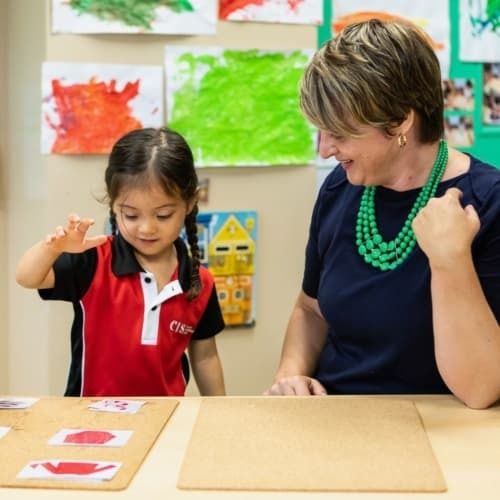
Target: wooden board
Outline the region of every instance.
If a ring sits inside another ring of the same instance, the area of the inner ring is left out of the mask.
[[[168,399],[139,399],[146,402],[136,414],[124,414],[92,411],[87,408],[97,398],[49,398],[40,400],[27,410],[0,410],[0,425],[13,427],[0,442],[0,486],[39,488],[57,488],[111,490],[120,490],[126,488],[139,468],[144,459],[178,404],[178,400]],[[121,468],[111,481],[95,481],[89,482],[74,480],[65,481],[59,480],[17,479],[17,475],[31,460],[61,459],[100,460],[123,462]],[[128,442],[121,448],[66,446],[58,446],[48,445],[48,440],[62,428],[81,428],[115,430],[130,430],[134,431]]]
[[[441,492],[446,490],[446,485],[416,408],[411,401],[378,398],[276,397],[203,400],[179,476],[178,487],[184,489],[229,490],[316,491],[362,491]]]

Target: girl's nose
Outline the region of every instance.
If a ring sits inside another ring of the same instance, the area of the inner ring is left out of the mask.
[[[324,159],[326,159],[336,155],[338,151],[334,138],[329,134],[321,132],[319,139],[319,155]]]
[[[142,234],[152,234],[156,232],[156,222],[154,219],[150,218],[146,218],[141,221],[139,228],[139,229]]]

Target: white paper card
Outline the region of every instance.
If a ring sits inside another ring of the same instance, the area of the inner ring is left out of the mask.
[[[137,413],[140,409],[145,403],[145,401],[131,400],[106,399],[90,404],[88,408],[95,411],[99,411],[119,413],[127,413],[132,414]]]
[[[63,480],[104,481],[111,480],[122,465],[120,462],[116,462],[93,460],[87,460],[49,459],[29,462],[16,477],[20,479],[40,479]]]
[[[49,445],[85,446],[110,447],[123,447],[134,432],[130,430],[115,430],[93,429],[77,429],[63,428],[52,437],[49,441]]]

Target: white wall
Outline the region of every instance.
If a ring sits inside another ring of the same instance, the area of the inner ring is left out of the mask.
[[[7,20],[6,16],[7,10],[5,3],[0,2],[0,282],[6,283],[7,279],[7,275],[6,224],[7,217],[6,210],[7,201],[6,172],[6,109],[7,105],[6,88],[6,71],[7,63],[6,58],[7,54],[6,49],[7,42],[6,38]],[[6,293],[4,293],[3,300],[0,300],[0,393],[5,392],[8,386],[7,373],[8,373],[7,364],[8,354],[7,331],[8,320],[7,319],[7,306]]]
[[[63,303],[43,303],[34,292],[21,289],[13,282],[15,264],[23,250],[41,238],[56,225],[63,222],[70,211],[96,218],[96,230],[103,228],[107,210],[94,199],[102,192],[106,158],[102,156],[43,156],[39,154],[40,118],[40,64],[42,60],[64,62],[92,62],[126,64],[162,64],[165,44],[216,45],[239,48],[315,48],[317,30],[313,27],[255,24],[219,23],[217,36],[193,37],[113,35],[86,36],[50,35],[49,0],[6,0],[9,17],[8,52],[8,98],[11,105],[8,116],[7,153],[8,191],[7,244],[8,282],[6,301],[10,310],[7,330],[9,391],[13,394],[61,394],[65,384],[69,355],[69,331],[72,314],[71,306]],[[228,329],[217,338],[225,371],[227,389],[230,394],[260,394],[271,381],[278,362],[281,344],[289,313],[300,286],[304,249],[315,190],[315,172],[313,166],[304,167],[204,169],[198,173],[210,180],[210,199],[200,210],[256,210],[259,217],[257,287],[257,322],[254,328]],[[196,389],[190,385],[187,394],[197,394]]]

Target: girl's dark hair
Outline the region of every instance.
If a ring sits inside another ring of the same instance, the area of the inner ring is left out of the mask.
[[[176,132],[166,127],[156,128],[147,128],[131,131],[120,138],[114,145],[110,154],[105,175],[106,190],[110,209],[110,221],[113,234],[117,231],[116,215],[113,211],[113,204],[123,189],[129,189],[133,187],[145,187],[157,182],[168,195],[179,197],[187,203],[192,202],[196,195],[198,181],[191,150],[184,138]],[[194,207],[185,219],[185,227],[191,254],[192,269],[190,287],[186,294],[190,300],[199,295],[201,288],[201,282],[199,273],[200,261],[200,254],[198,244],[196,218],[198,208],[196,203]]]

